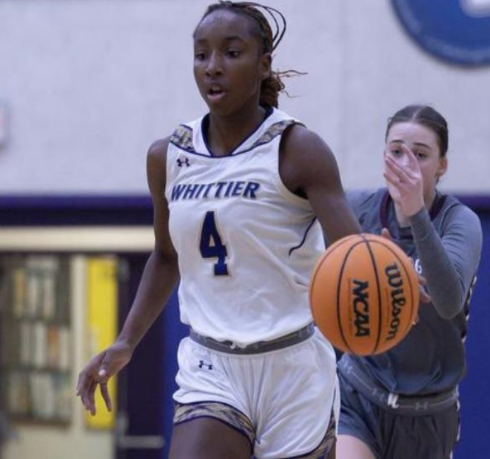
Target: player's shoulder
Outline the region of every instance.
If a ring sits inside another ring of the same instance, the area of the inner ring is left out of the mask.
[[[168,137],[156,140],[151,144],[148,150],[147,157],[148,166],[160,167],[165,165],[168,147],[171,137]]]
[[[298,173],[305,172],[309,173],[314,172],[321,174],[328,174],[333,170],[337,170],[336,161],[334,156],[328,145],[321,136],[301,124],[296,123],[290,126],[283,136],[281,147],[281,153],[283,160],[285,159]]]
[[[153,157],[160,157],[166,155],[166,154],[171,137],[169,135],[168,137],[160,139],[155,140],[150,146],[148,150],[148,156]]]
[[[444,214],[444,220],[451,223],[455,222],[460,223],[466,227],[466,228],[481,231],[481,223],[480,219],[475,211],[455,197],[451,195],[445,195],[445,202],[443,210]]]
[[[326,152],[331,153],[331,151],[327,144],[322,137],[302,124],[298,122],[290,125],[285,133],[283,141],[284,148],[291,149],[291,150],[301,152],[302,155],[308,155],[323,154]]]
[[[326,143],[319,135],[300,124],[294,124],[287,130],[283,136],[280,148],[280,172],[283,182],[288,188],[294,192],[307,194],[307,189],[313,185],[324,184],[331,186],[339,182],[338,175],[338,169],[335,157]]]
[[[166,161],[168,146],[170,142],[170,136],[165,138],[156,140],[150,146],[147,155],[147,172],[148,180],[151,190],[155,187],[160,187],[166,182]]]

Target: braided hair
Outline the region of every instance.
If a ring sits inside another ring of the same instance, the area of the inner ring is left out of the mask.
[[[227,10],[253,19],[255,26],[251,32],[258,37],[262,45],[262,52],[272,54],[278,46],[282,39],[285,33],[287,24],[285,18],[281,12],[274,8],[252,2],[242,2],[220,1],[209,6],[203,16],[201,21],[211,13],[218,10]],[[260,104],[265,107],[278,107],[278,103],[279,93],[285,90],[285,86],[282,81],[282,77],[287,77],[300,73],[290,70],[285,72],[276,71],[272,71],[268,77],[262,81],[260,92]],[[270,17],[270,21],[267,19],[266,14]]]

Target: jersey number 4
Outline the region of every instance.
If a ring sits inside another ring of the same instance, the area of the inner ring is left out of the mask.
[[[214,265],[214,274],[220,276],[229,274],[226,262],[227,252],[226,246],[222,242],[222,240],[217,228],[214,211],[208,211],[205,216],[201,234],[200,247],[200,253],[203,258],[217,258],[217,261]]]

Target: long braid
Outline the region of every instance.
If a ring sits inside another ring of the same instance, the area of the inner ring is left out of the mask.
[[[258,26],[259,32],[263,47],[263,52],[272,54],[282,40],[287,28],[287,23],[283,14],[276,9],[271,7],[252,2],[243,2],[222,1],[209,6],[204,14],[203,18],[216,10],[223,9],[237,12],[252,18]],[[279,93],[285,91],[285,86],[281,78],[288,77],[301,74],[293,70],[283,71],[271,71],[270,76],[262,81],[260,95],[260,105],[267,107],[278,107],[278,103]],[[270,23],[263,11],[272,19]],[[274,27],[274,31],[271,25],[272,23]]]

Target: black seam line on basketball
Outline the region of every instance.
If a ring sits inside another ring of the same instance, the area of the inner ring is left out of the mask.
[[[310,284],[314,287],[318,274],[325,261],[339,248],[349,241],[352,237],[353,236],[348,236],[344,238],[343,238],[341,243],[325,256],[325,254],[324,254],[322,259],[320,259],[319,263],[315,270],[314,274],[311,280],[310,279]],[[310,290],[310,305],[312,305],[312,298],[311,293],[313,289],[312,287]]]
[[[380,283],[378,269],[375,258],[370,245],[370,241],[363,235],[361,235],[365,243],[369,253],[375,273],[377,290],[378,294],[378,326],[376,342],[372,353],[375,353],[378,348],[381,337],[382,319],[382,307]]]
[[[355,353],[347,342],[344,335],[342,324],[340,320],[340,300],[339,302],[341,282],[337,282],[337,319],[342,338],[344,343],[351,353]],[[356,243],[349,249],[344,258],[341,269],[339,275],[339,280],[342,279],[343,272],[348,259],[350,254],[354,248],[363,243],[362,239]]]
[[[414,289],[411,281],[410,276],[402,260],[395,251],[392,250],[389,246],[384,244],[380,241],[373,241],[371,242],[378,243],[388,249],[397,259],[404,270],[409,284],[411,297],[412,301],[411,302],[410,314],[409,317],[412,317],[413,311],[414,306],[415,308],[414,293]],[[408,321],[405,331],[403,336],[406,336],[411,327],[411,321]]]

